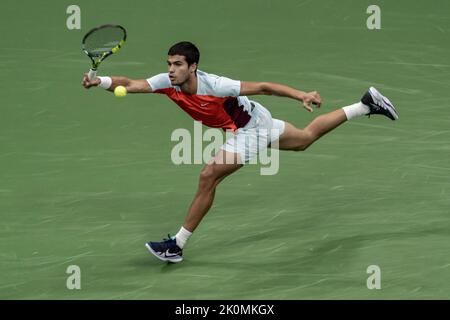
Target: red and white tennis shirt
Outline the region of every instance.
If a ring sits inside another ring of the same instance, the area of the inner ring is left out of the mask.
[[[197,70],[197,94],[191,94],[182,92],[180,86],[173,86],[170,81],[168,73],[162,73],[147,79],[154,93],[165,94],[194,119],[201,122],[205,125],[211,127],[234,131],[245,126],[251,118],[252,103],[246,96],[239,96],[240,92],[240,81],[233,80],[228,78],[207,73]]]

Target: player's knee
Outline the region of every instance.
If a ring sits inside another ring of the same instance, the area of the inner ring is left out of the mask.
[[[312,134],[309,131],[305,130],[301,130],[301,131],[298,137],[297,142],[293,148],[294,151],[304,151],[314,142],[314,138]]]
[[[199,176],[200,183],[200,187],[203,188],[212,188],[216,182],[217,178],[213,165],[206,165],[202,170],[200,173],[200,178]]]

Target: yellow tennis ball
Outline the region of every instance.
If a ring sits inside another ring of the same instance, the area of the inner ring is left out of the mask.
[[[125,97],[127,93],[127,89],[123,86],[118,86],[114,89],[114,93],[116,97]]]

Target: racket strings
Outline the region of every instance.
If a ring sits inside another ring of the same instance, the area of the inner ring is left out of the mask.
[[[85,39],[84,46],[85,50],[92,56],[96,57],[100,57],[104,54],[112,50],[123,43],[124,33],[122,29],[114,27],[105,28],[99,29],[93,32]]]

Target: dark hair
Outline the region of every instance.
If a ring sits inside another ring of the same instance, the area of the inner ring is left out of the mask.
[[[189,66],[195,63],[198,65],[200,56],[200,53],[197,47],[192,43],[187,41],[183,41],[175,44],[169,49],[168,54],[169,55],[173,56],[174,55],[180,55],[184,56]]]

